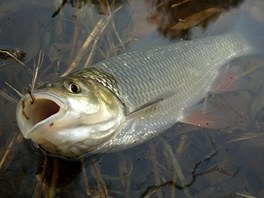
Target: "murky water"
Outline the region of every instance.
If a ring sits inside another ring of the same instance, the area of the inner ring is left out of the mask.
[[[220,94],[216,93],[207,98],[209,103],[218,107],[230,122],[230,126],[223,129],[206,129],[178,123],[160,136],[142,145],[117,153],[113,153],[73,162],[48,157],[37,151],[30,142],[23,139],[17,127],[15,118],[16,104],[19,96],[10,86],[23,93],[31,89],[34,67],[42,62],[38,75],[37,83],[58,78],[63,73],[89,66],[93,63],[126,51],[134,47],[149,46],[148,40],[156,40],[159,33],[168,40],[163,42],[176,42],[180,38],[205,37],[204,28],[211,28],[210,32],[217,33],[226,31],[232,26],[241,7],[251,12],[256,19],[264,25],[264,16],[262,12],[264,4],[261,0],[235,1],[192,1],[188,0],[174,1],[143,0],[139,1],[68,1],[52,1],[0,0],[0,49],[23,50],[27,55],[23,61],[25,65],[15,60],[7,54],[0,59],[0,108],[1,112],[0,129],[0,197],[191,197],[264,197],[264,185],[263,157],[264,149],[264,123],[263,110],[264,102],[263,55],[252,55],[240,58],[229,63],[230,68],[244,67],[235,75],[238,79],[235,85],[236,89]]]

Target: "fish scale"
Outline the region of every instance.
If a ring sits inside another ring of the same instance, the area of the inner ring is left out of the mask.
[[[154,101],[165,93],[170,96],[176,93],[178,98],[177,105],[183,102],[182,99],[186,100],[190,99],[190,106],[202,99],[211,86],[217,74],[219,68],[232,58],[240,56],[249,50],[249,46],[245,40],[239,35],[230,33],[224,36],[216,36],[196,41],[191,41],[181,42],[175,45],[166,46],[146,51],[134,51],[121,55],[117,58],[113,58],[94,65],[93,68],[97,69],[101,69],[105,72],[111,74],[117,82],[118,89],[121,97],[125,104],[128,113],[131,113],[148,103]],[[195,94],[197,97],[190,97]]]
[[[99,69],[107,73],[116,80],[120,98],[124,103],[128,117],[127,122],[120,133],[114,139],[99,146],[97,150],[117,150],[129,147],[129,145],[138,144],[153,136],[157,135],[179,121],[184,117],[185,111],[200,101],[210,90],[212,85],[218,74],[219,69],[229,61],[237,57],[247,54],[251,51],[251,47],[248,42],[239,34],[232,32],[224,35],[214,36],[200,40],[186,41],[171,45],[148,50],[133,51],[96,64],[89,69]],[[160,97],[163,100],[159,101]]]

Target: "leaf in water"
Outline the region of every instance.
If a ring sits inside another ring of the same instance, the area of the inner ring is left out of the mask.
[[[211,7],[213,8],[209,8],[196,13],[182,20],[172,27],[172,29],[179,30],[186,30],[200,24],[201,23],[218,14],[222,11],[222,9],[215,7]]]

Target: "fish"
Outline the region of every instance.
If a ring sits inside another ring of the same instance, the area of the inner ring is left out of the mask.
[[[49,154],[74,159],[90,155],[123,150],[143,143],[158,135],[178,122],[188,122],[188,117],[194,112],[198,112],[197,105],[209,92],[213,91],[221,69],[225,65],[236,58],[259,51],[262,47],[263,28],[250,16],[248,21],[244,16],[233,29],[224,34],[214,35],[188,41],[182,41],[167,45],[144,49],[133,50],[99,62],[87,68],[74,72],[55,81],[45,83],[22,97],[17,105],[16,116],[18,126],[25,139],[29,139]]]

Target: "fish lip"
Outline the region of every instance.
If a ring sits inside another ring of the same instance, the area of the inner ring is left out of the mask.
[[[63,100],[62,100],[55,94],[43,92],[40,92],[36,91],[38,92],[33,92],[33,94],[27,94],[21,98],[17,107],[17,122],[20,129],[22,133],[25,138],[30,138],[31,133],[35,131],[36,129],[40,128],[45,125],[46,125],[47,121],[52,123],[57,118],[65,113],[68,107]],[[47,102],[52,102],[54,106],[54,107],[58,108],[55,113],[51,113],[47,118],[41,119],[37,122],[32,124],[29,120],[30,118],[28,114],[27,116],[24,110],[27,107],[24,105],[29,105],[30,102],[34,101],[33,104],[40,100],[43,100]]]

